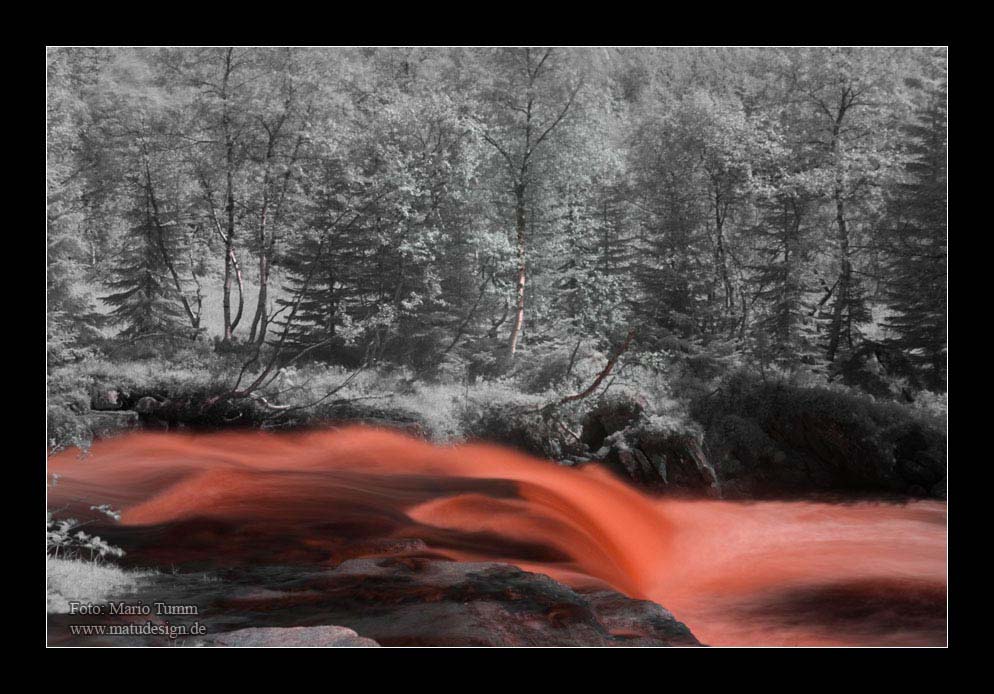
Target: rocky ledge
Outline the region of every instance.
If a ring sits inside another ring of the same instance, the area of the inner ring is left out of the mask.
[[[211,578],[200,574],[160,574],[142,586],[138,594],[121,598],[126,604],[160,602],[176,605],[195,605],[197,614],[180,617],[49,615],[50,645],[177,645],[165,636],[71,636],[70,625],[170,619],[173,625],[197,622],[206,628],[206,635],[191,639],[180,639],[178,645],[251,646],[357,646],[378,644],[392,646],[701,646],[686,626],[658,604],[630,598],[610,590],[576,591],[546,576],[498,563],[459,563],[430,557],[399,557],[351,559],[334,568],[271,566],[227,571]]]

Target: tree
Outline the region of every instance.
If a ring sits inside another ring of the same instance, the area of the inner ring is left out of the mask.
[[[529,218],[529,209],[542,168],[542,156],[548,155],[554,135],[563,125],[573,109],[583,81],[571,74],[567,54],[549,48],[543,49],[524,48],[487,51],[480,72],[490,77],[480,90],[481,107],[477,115],[483,138],[496,152],[500,158],[505,190],[512,198],[516,260],[515,311],[509,339],[509,355],[514,358],[524,320]]]
[[[47,56],[47,296],[47,341],[50,360],[57,361],[71,357],[74,350],[99,337],[104,318],[96,311],[95,299],[88,287],[90,264],[105,253],[110,238],[104,235],[87,248],[87,231],[101,211],[110,186],[105,183],[106,164],[99,147],[91,146],[94,123],[87,96],[108,56],[99,49],[49,49]]]
[[[887,326],[894,346],[909,355],[934,388],[943,385],[945,352],[945,174],[944,51],[908,49],[641,49],[224,48],[58,49],[49,52],[49,340],[66,358],[102,333],[90,287],[108,279],[111,316],[130,338],[159,332],[189,336],[205,330],[200,316],[218,316],[218,349],[242,338],[269,356],[402,365],[421,377],[457,372],[498,374],[513,364],[519,375],[588,346],[607,349],[639,327],[630,349],[776,364],[789,372],[818,370],[833,359],[832,374],[858,361],[866,336]]]
[[[896,72],[902,54],[892,51],[845,48],[790,53],[791,81],[797,104],[803,109],[794,128],[795,136],[808,147],[811,159],[823,182],[823,189],[832,206],[837,277],[827,329],[826,359],[834,361],[842,343],[852,349],[857,325],[870,319],[863,290],[855,270],[857,233],[871,228],[880,209],[883,187],[900,165],[894,137],[895,113],[889,107],[895,99]]]
[[[814,236],[811,224],[817,198],[803,186],[803,176],[792,179],[782,178],[773,182],[757,202],[760,213],[758,224],[746,231],[755,260],[750,269],[751,306],[755,315],[750,326],[751,347],[754,354],[764,364],[774,363],[790,372],[803,363],[814,365],[818,360],[816,349],[815,301],[811,298],[811,262]]]
[[[296,49],[260,49],[208,48],[195,51],[176,50],[163,52],[161,58],[178,83],[190,92],[194,117],[186,140],[191,146],[189,160],[199,191],[199,211],[204,224],[223,245],[223,342],[231,341],[244,314],[245,302],[244,273],[237,257],[241,246],[247,245],[258,259],[258,294],[249,332],[249,342],[263,342],[267,331],[269,303],[269,280],[278,242],[282,237],[282,223],[289,212],[296,176],[300,175],[299,160],[306,145],[309,105],[314,89]],[[237,282],[238,307],[232,312],[232,292]]]
[[[115,213],[127,227],[109,288],[119,290],[104,300],[115,308],[111,315],[115,323],[126,325],[124,336],[133,337],[154,332],[177,333],[172,302],[176,302],[189,325],[186,336],[199,335],[203,297],[196,276],[191,274],[197,263],[194,257],[196,225],[191,224],[189,210],[192,188],[186,174],[181,137],[185,104],[183,97],[172,92],[152,56],[142,51],[125,51],[108,60],[91,90],[89,105],[96,125],[91,136],[100,143],[100,185],[113,185]],[[188,296],[191,284],[195,285],[192,296]]]
[[[886,291],[892,313],[885,324],[895,334],[890,343],[905,352],[926,375],[926,382],[934,389],[944,391],[946,386],[947,324],[947,81],[944,62],[939,58],[926,82],[916,84],[925,102],[917,111],[915,119],[904,127],[911,156],[905,167],[906,177],[895,188],[889,200],[886,234],[888,280]]]

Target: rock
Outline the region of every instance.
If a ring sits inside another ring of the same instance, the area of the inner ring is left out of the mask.
[[[659,472],[656,466],[652,464],[641,449],[636,448],[631,451],[634,457],[641,469],[644,479],[659,479]],[[665,475],[663,475],[663,481],[665,482]]]
[[[413,557],[393,557],[384,559],[357,559],[346,561],[333,570],[301,581],[294,588],[315,591],[321,599],[307,598],[304,602],[320,607],[322,618],[350,627],[384,645],[520,646],[609,645],[700,645],[686,627],[656,604],[632,600],[612,591],[602,591],[587,597],[548,577],[498,563],[461,563]],[[283,601],[284,609],[293,609]]]
[[[665,458],[657,453],[652,455],[652,463],[656,469],[658,477],[664,484],[668,483],[668,471]]]
[[[717,496],[719,491],[718,479],[715,471],[706,456],[700,444],[694,436],[689,434],[671,434],[661,437],[651,435],[644,437],[640,443],[641,447],[655,456],[660,460],[659,473],[662,482],[670,486],[688,490],[704,491],[708,496]]]
[[[48,614],[49,645],[81,646],[96,645],[339,646],[344,645],[387,646],[701,646],[688,628],[662,607],[649,601],[632,599],[608,589],[576,591],[546,576],[495,562],[463,563],[420,555],[386,557],[349,559],[332,569],[311,565],[250,566],[235,572],[222,572],[223,579],[205,581],[203,574],[156,573],[127,601],[197,606],[197,614],[186,619],[174,618],[173,623],[198,624],[207,632],[195,640],[178,643],[163,635],[107,636],[74,634],[70,626],[77,624],[122,624],[135,616]]]
[[[714,497],[721,495],[716,472],[709,462],[694,432],[665,431],[656,429],[644,422],[614,433],[604,440],[611,448],[600,458],[608,465],[624,477],[642,487],[658,491],[671,490]]]
[[[203,640],[204,645],[234,647],[379,647],[377,641],[359,636],[355,631],[341,626],[315,626],[311,627],[268,628],[253,628],[241,629],[208,637]]]
[[[603,457],[603,461],[632,481],[641,482],[647,481],[644,477],[642,469],[624,437],[623,432],[616,432],[604,441],[610,445],[607,452]]]
[[[96,388],[91,391],[90,404],[90,409],[97,411],[111,411],[123,409],[123,394],[115,388]]]
[[[613,591],[593,591],[581,593],[591,604],[600,621],[615,638],[630,638],[636,640],[644,638],[650,631],[654,638],[660,638],[672,645],[696,646],[700,644],[685,625],[677,620],[668,610],[653,602],[628,598]]]
[[[154,397],[146,396],[139,399],[134,408],[135,412],[143,415],[147,415],[152,413],[159,409],[160,403]]]
[[[593,450],[601,447],[607,438],[631,425],[638,420],[644,409],[642,404],[628,397],[602,397],[591,411],[587,413],[583,419],[581,435],[581,441]]]

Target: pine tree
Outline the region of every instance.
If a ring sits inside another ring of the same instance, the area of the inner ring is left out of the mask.
[[[946,386],[947,320],[947,181],[946,162],[947,140],[946,83],[944,76],[930,91],[928,103],[919,113],[918,120],[904,129],[912,142],[911,151],[914,156],[906,166],[907,180],[898,186],[890,201],[891,221],[887,231],[890,260],[887,293],[892,314],[886,321],[887,327],[895,334],[890,343],[905,352],[922,371],[930,387],[944,391]]]
[[[146,196],[143,211],[138,221],[130,228],[124,241],[114,279],[106,283],[108,287],[118,291],[102,299],[112,306],[111,319],[114,324],[125,326],[120,335],[128,339],[150,336],[189,336],[191,327],[169,266],[177,263],[186,240],[175,225],[167,222],[158,223],[154,221],[150,202]]]
[[[755,316],[751,323],[750,342],[754,355],[763,363],[772,363],[791,371],[800,365],[817,363],[819,351],[816,344],[815,307],[810,299],[808,273],[811,257],[811,241],[807,218],[810,214],[811,200],[800,191],[785,186],[757,204],[761,215],[760,223],[746,231],[756,259],[750,278]]]
[[[87,262],[92,256],[84,241],[86,230],[91,221],[92,205],[88,202],[104,177],[100,159],[86,145],[92,119],[88,104],[81,94],[91,85],[99,68],[102,53],[97,49],[60,48],[48,50],[47,91],[47,293],[47,342],[49,359],[52,364],[78,357],[77,349],[99,338],[104,318],[95,308],[93,295],[87,286]]]

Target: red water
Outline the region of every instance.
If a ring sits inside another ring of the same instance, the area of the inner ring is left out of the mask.
[[[97,443],[83,460],[72,450],[50,458],[48,470],[61,476],[49,494],[49,507],[77,517],[95,517],[88,506],[106,504],[123,511],[120,528],[102,530],[126,546],[133,561],[211,564],[329,562],[423,539],[428,552],[458,560],[499,560],[550,575],[577,588],[608,585],[630,596],[658,601],[688,626],[702,642],[714,645],[941,645],[945,643],[946,511],[944,502],[856,503],[691,501],[649,497],[597,467],[570,469],[493,446],[436,447],[392,432],[357,427],[334,431],[276,435],[246,432],[192,435],[144,433]]]

